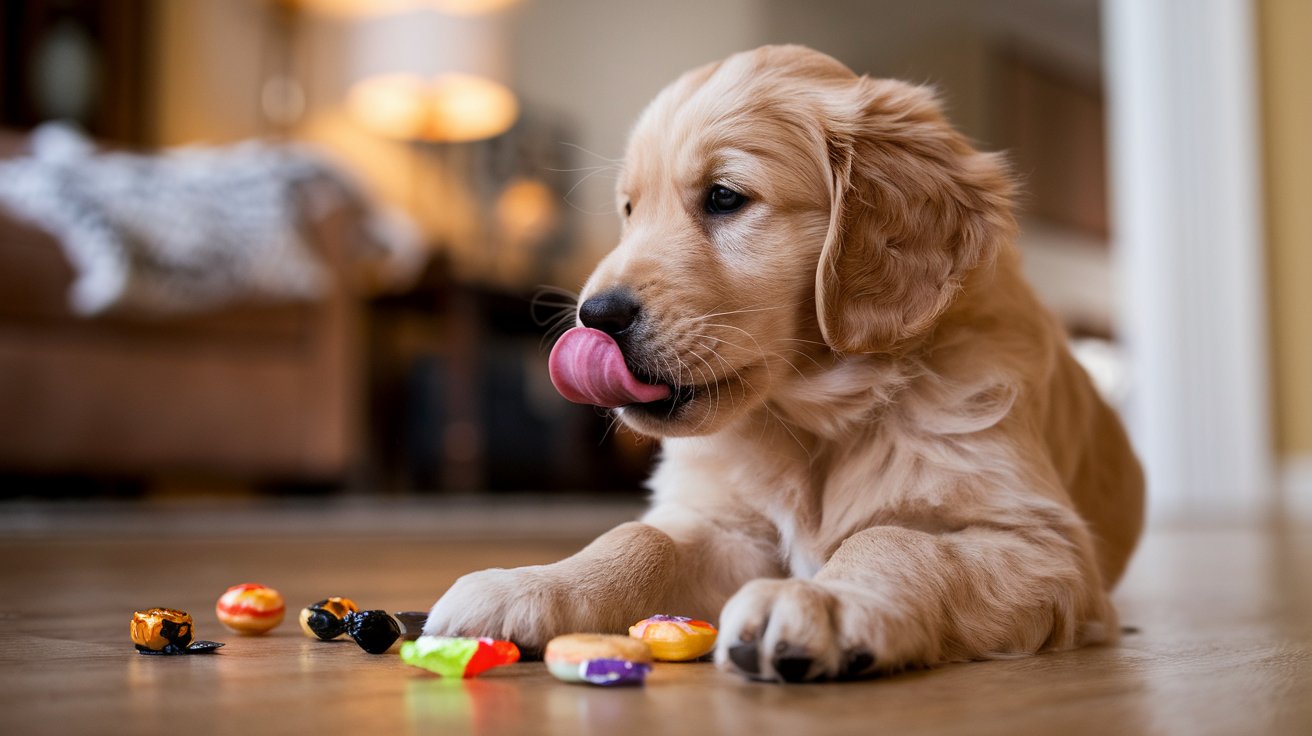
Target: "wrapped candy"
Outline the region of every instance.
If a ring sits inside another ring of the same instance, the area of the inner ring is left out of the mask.
[[[644,641],[624,636],[592,634],[571,634],[557,637],[549,642],[544,653],[544,660],[550,673],[562,682],[585,683],[605,686],[642,684],[651,669],[652,651]]]
[[[328,641],[338,638],[346,633],[346,615],[360,611],[357,606],[351,599],[339,597],[330,597],[310,605],[302,609],[299,616],[299,622],[303,631],[308,637],[324,641]]]
[[[401,630],[396,620],[382,610],[369,610],[360,612],[347,613],[344,617],[346,632],[363,650],[371,654],[381,654],[387,651],[401,635]]]
[[[513,642],[483,638],[421,636],[416,640],[403,643],[400,650],[401,659],[408,664],[425,669],[447,678],[471,678],[491,668],[516,663],[521,656],[518,648]]]
[[[718,631],[708,622],[681,616],[656,615],[638,622],[629,628],[629,636],[647,643],[655,660],[663,661],[688,661],[700,658],[714,649]]]
[[[192,640],[194,626],[192,618],[186,611],[157,607],[134,612],[130,625],[130,634],[137,651],[142,654],[172,655],[210,652],[224,645],[218,642]]]
[[[393,613],[393,617],[401,624],[403,638],[408,641],[412,641],[420,637],[428,616],[428,611],[399,611]]]
[[[263,634],[273,629],[283,620],[286,605],[278,591],[267,586],[251,583],[245,583],[228,588],[216,603],[216,614],[221,624],[241,634]]]

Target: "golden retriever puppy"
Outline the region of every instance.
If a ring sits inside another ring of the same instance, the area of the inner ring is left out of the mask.
[[[760,48],[690,72],[663,91],[642,115],[631,138],[618,190],[623,236],[584,286],[576,326],[559,340],[551,359],[552,378],[566,398],[613,408],[629,428],[664,440],[650,508],[641,521],[620,525],[571,558],[550,565],[476,572],[462,578],[432,607],[426,633],[503,636],[532,649],[567,631],[617,632],[655,612],[718,620],[717,665],[756,679],[794,681],[855,677],[953,661],[1017,656],[1114,640],[1119,628],[1107,592],[1123,572],[1141,529],[1144,479],[1121,426],[1068,351],[1062,329],[1019,276],[1009,172],[1000,157],[978,152],[947,123],[931,91],[901,82],[860,77],[827,55],[793,45]]]

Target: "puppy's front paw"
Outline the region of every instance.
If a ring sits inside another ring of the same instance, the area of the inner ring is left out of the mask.
[[[895,640],[888,618],[873,597],[824,583],[798,579],[776,580],[762,579],[747,583],[726,605],[721,616],[721,629],[714,657],[720,669],[745,675],[753,679],[792,682],[857,678],[906,665],[907,643]]]
[[[485,636],[513,641],[526,650],[540,650],[553,637],[563,632],[562,612],[567,608],[564,592],[546,569],[541,567],[511,569],[491,569],[464,575],[434,605],[424,626],[424,634],[443,636]]]

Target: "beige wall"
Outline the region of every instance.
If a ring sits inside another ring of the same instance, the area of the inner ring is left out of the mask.
[[[1258,4],[1263,76],[1263,108],[1265,147],[1265,178],[1269,248],[1271,330],[1277,451],[1283,456],[1312,456],[1312,79],[1312,48],[1307,38],[1312,29],[1312,3],[1305,0],[1263,0]]]
[[[265,49],[262,42],[270,28],[268,4],[259,0],[156,0],[154,7],[158,24],[154,51],[158,84],[155,98],[157,109],[156,144],[165,145],[232,142],[265,132],[259,99]]]

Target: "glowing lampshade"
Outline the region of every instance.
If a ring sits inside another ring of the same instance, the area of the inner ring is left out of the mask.
[[[489,138],[507,131],[518,117],[518,103],[506,83],[509,77],[508,42],[504,20],[500,14],[451,15],[426,7],[379,16],[358,18],[351,32],[347,50],[351,83],[347,95],[347,107],[355,120],[373,132],[393,138],[458,142]]]
[[[358,17],[384,15],[396,12],[425,8],[430,8],[454,15],[475,15],[492,13],[515,4],[520,0],[289,0],[294,4],[312,12],[347,17]]]

